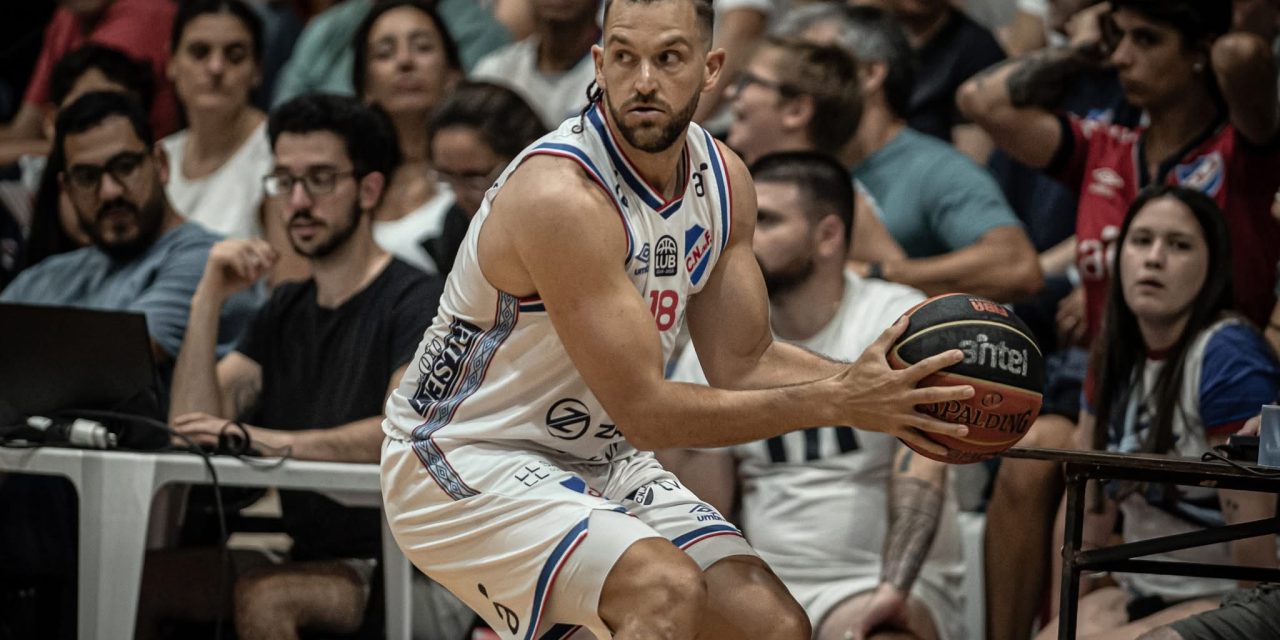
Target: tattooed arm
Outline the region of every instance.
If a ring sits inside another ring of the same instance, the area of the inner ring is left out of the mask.
[[[895,457],[888,499],[889,521],[882,557],[881,581],[857,623],[858,631],[855,637],[868,637],[874,629],[884,627],[907,628],[907,605],[910,591],[931,549],[941,516],[946,488],[946,464],[926,458],[905,447],[901,447]]]
[[[1099,66],[1104,58],[1101,49],[1095,44],[1038,51],[996,65],[979,74],[962,85],[957,95],[958,106],[965,115],[989,133],[996,144],[1021,162],[1037,168],[1047,167],[1061,143],[1061,130],[1056,116],[1049,110],[1062,99],[1071,79],[1084,71]]]

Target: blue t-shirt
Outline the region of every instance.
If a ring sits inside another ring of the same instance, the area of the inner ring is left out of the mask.
[[[210,249],[221,237],[193,223],[184,223],[162,235],[145,253],[128,262],[120,263],[93,246],[50,257],[23,271],[0,295],[0,302],[138,312],[145,314],[150,337],[173,357],[179,352],[188,322],[191,299],[203,273]],[[261,295],[255,292],[233,296],[223,308],[219,336],[219,355],[228,353],[258,305]]]
[[[853,174],[875,198],[883,212],[886,228],[911,259],[924,258],[952,252],[971,245],[993,228],[1020,224],[990,174],[946,143],[904,127],[890,142],[855,167]]]

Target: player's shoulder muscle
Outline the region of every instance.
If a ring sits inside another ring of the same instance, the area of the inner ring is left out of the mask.
[[[509,177],[495,197],[487,226],[496,222],[498,234],[508,239],[510,247],[525,261],[570,254],[589,260],[595,256],[608,256],[618,261],[626,251],[626,235],[611,197],[572,160],[557,157],[536,155],[525,160]]]

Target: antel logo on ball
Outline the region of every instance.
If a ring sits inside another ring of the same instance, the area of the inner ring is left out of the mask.
[[[964,363],[990,367],[994,369],[1002,370],[1015,375],[1028,376],[1028,349],[1017,349],[1008,347],[1004,340],[998,343],[990,342],[988,336],[984,334],[978,334],[974,340],[960,340],[956,347],[965,353]]]

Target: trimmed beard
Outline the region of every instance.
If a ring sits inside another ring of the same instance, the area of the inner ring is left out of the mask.
[[[687,104],[677,112],[672,112],[668,105],[656,100],[645,100],[638,96],[629,99],[623,106],[629,106],[634,103],[649,104],[665,108],[668,113],[672,113],[671,121],[655,132],[653,127],[628,127],[613,104],[608,92],[604,91],[604,102],[609,111],[610,116],[625,140],[632,146],[647,153],[657,153],[670,148],[682,137],[687,127],[691,122],[700,100],[700,93],[695,93]],[[649,138],[643,140],[642,135]]]
[[[805,283],[814,274],[816,262],[812,254],[807,255],[793,260],[778,270],[770,270],[761,262],[760,267],[770,300],[776,301]]]
[[[347,243],[354,234],[363,214],[357,202],[352,207],[352,213],[347,224],[341,227],[335,227],[328,225],[333,231],[332,235],[325,241],[308,250],[300,246],[291,233],[287,234],[290,243],[295,252],[304,257],[311,259],[321,259],[330,255]],[[295,213],[290,220],[290,225],[296,220],[303,218],[315,221],[308,209]]]
[[[77,215],[81,228],[91,240],[93,245],[115,262],[129,262],[146,252],[155,242],[163,225],[164,213],[163,192],[157,189],[150,199],[144,203],[140,207],[121,197],[101,205],[95,213],[94,222],[86,222]],[[125,208],[133,212],[137,233],[132,239],[111,242],[107,241],[99,226],[106,211],[116,208]]]

